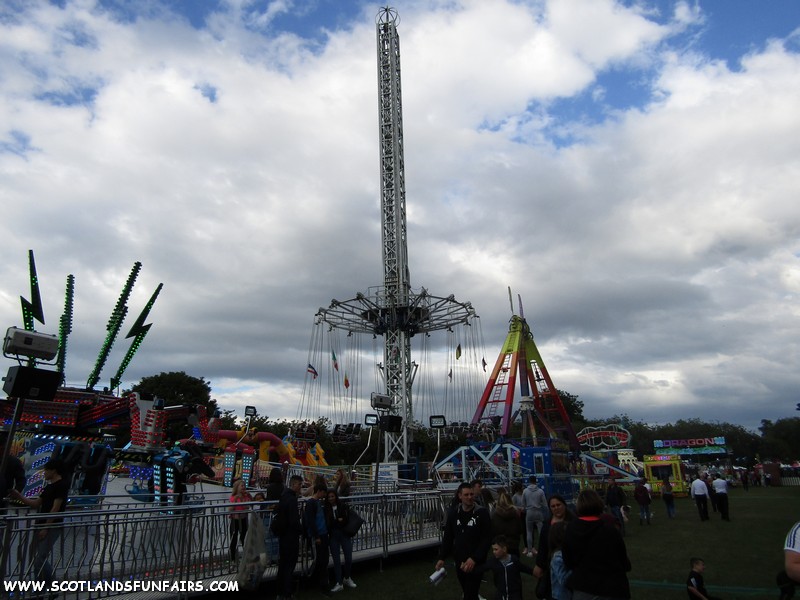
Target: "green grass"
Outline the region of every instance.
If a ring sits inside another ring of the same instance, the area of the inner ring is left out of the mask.
[[[723,522],[717,514],[711,513],[712,521],[700,522],[694,503],[689,499],[676,499],[677,517],[673,520],[667,520],[663,502],[654,500],[654,518],[650,526],[638,524],[638,511],[634,511],[625,540],[633,568],[629,574],[633,600],[661,600],[686,598],[685,583],[691,556],[699,556],[706,561],[706,584],[710,592],[726,600],[778,598],[775,576],[783,564],[783,542],[789,529],[800,517],[800,488],[751,488],[748,492],[738,489],[731,490],[730,505],[731,522]],[[449,575],[439,586],[433,587],[428,581],[436,559],[436,550],[431,548],[356,564],[353,568],[353,578],[359,586],[354,590],[347,589],[333,596],[342,600],[460,600],[461,592],[452,570],[452,563],[448,565]],[[323,597],[304,583],[297,598],[303,600]],[[534,600],[534,578],[523,576],[526,600]],[[264,583],[260,597],[274,599],[274,583]],[[493,584],[488,580],[482,585],[481,594],[491,600],[493,596]]]

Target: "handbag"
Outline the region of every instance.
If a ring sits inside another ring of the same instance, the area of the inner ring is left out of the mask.
[[[342,528],[343,533],[348,537],[353,537],[357,534],[364,522],[364,520],[355,510],[351,509],[348,512],[348,517],[346,522]]]

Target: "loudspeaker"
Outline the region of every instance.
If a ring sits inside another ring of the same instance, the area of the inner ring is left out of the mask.
[[[397,433],[401,432],[402,428],[402,417],[398,415],[384,415],[380,417],[380,429],[385,432],[393,433]]]
[[[10,397],[37,400],[52,401],[57,389],[61,382],[61,373],[27,366],[14,366],[9,368],[8,374],[4,379],[3,391]]]

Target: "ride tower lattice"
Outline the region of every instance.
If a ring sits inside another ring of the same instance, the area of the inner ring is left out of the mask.
[[[508,437],[518,414],[522,417],[522,436],[537,445],[545,438],[557,438],[567,441],[573,453],[580,454],[580,444],[572,426],[567,412],[536,345],[531,330],[523,315],[512,314],[508,333],[472,420],[473,424],[498,423],[501,436]],[[518,384],[522,399],[517,413],[512,414],[515,391]],[[537,421],[541,426],[539,433],[536,426]]]
[[[453,295],[446,297],[432,296],[424,287],[417,293],[411,289],[408,263],[401,88],[400,51],[397,29],[398,15],[395,9],[387,6],[379,11],[376,20],[378,66],[379,136],[384,283],[345,301],[333,300],[327,309],[320,308],[316,318],[335,328],[384,337],[383,363],[379,366],[385,386],[385,393],[391,400],[390,413],[403,417],[400,432],[385,432],[384,461],[396,459],[407,463],[409,458],[409,428],[414,422],[412,389],[418,365],[411,360],[411,339],[414,335],[449,329],[456,325],[470,322],[476,315],[470,303],[456,301]]]

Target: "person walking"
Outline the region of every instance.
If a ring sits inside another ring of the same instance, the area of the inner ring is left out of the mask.
[[[702,478],[707,488],[708,497],[708,501],[710,505],[713,512],[716,513],[718,512],[718,508],[717,504],[716,493],[711,481],[707,472]]]
[[[567,525],[562,552],[564,566],[572,571],[569,581],[573,593],[572,600],[621,600],[631,598],[627,573],[632,569],[623,537],[616,527],[602,519],[604,503],[593,489],[585,489],[579,493],[576,504],[578,518]]]
[[[710,519],[708,511],[708,490],[705,482],[696,475],[690,487],[691,497],[694,499],[696,503],[701,521],[707,521]]]
[[[689,600],[720,600],[719,598],[709,595],[705,587],[703,574],[705,570],[705,562],[700,558],[690,558],[690,565],[691,571],[687,578],[687,592]]]
[[[459,503],[450,509],[446,518],[438,560],[435,566],[436,572],[444,566],[444,559],[452,553],[455,561],[457,577],[463,593],[463,600],[478,600],[481,577],[475,568],[485,563],[491,543],[491,522],[488,510],[475,504],[473,487],[468,483],[463,481],[459,486],[457,492]]]
[[[639,521],[641,526],[645,521],[649,526],[651,517],[650,512],[651,497],[649,492],[645,486],[644,480],[639,480],[634,490],[634,498],[639,506]]]
[[[65,464],[59,459],[50,459],[43,466],[44,478],[47,484],[37,498],[27,498],[14,488],[9,492],[12,498],[30,507],[38,510],[39,515],[36,519],[33,532],[34,536],[31,545],[31,555],[34,568],[32,579],[45,582],[48,587],[53,580],[53,570],[48,558],[52,549],[63,531],[63,514],[67,504],[69,488],[69,483],[63,476],[66,472]]]
[[[613,515],[623,536],[625,535],[625,517],[623,516],[622,509],[626,502],[626,496],[624,491],[617,484],[616,479],[611,477],[606,493],[606,502],[612,515]]]
[[[551,573],[550,575],[551,556],[550,531],[556,523],[566,524],[574,519],[574,515],[568,508],[564,497],[555,493],[549,498],[550,518],[545,520],[541,533],[535,561],[534,575],[537,579],[537,596],[542,597],[550,597]]]
[[[712,487],[715,493],[716,499],[716,505],[723,521],[730,521],[729,510],[729,504],[728,485],[726,480],[719,475],[715,473],[712,483]]]
[[[357,586],[351,577],[352,561],[352,538],[344,532],[350,513],[349,505],[340,499],[335,489],[329,489],[327,493],[327,499],[324,507],[326,520],[329,534],[330,550],[333,559],[335,582],[331,592],[335,593],[341,591],[346,587],[355,589]],[[340,554],[344,555],[344,566],[342,563]]]
[[[505,536],[499,535],[493,538],[491,547],[492,555],[484,564],[476,567],[476,573],[480,575],[487,571],[493,572],[496,592],[495,597],[500,600],[523,600],[522,581],[521,573],[533,574],[531,567],[520,562],[519,555],[510,554]]]
[[[662,482],[661,491],[662,498],[665,504],[667,516],[669,519],[673,519],[676,513],[675,508],[673,487],[668,478]]]
[[[273,519],[272,532],[278,535],[279,545],[278,566],[277,577],[278,595],[277,600],[291,600],[293,596],[293,589],[292,580],[299,554],[300,538],[302,531],[302,526],[298,506],[298,497],[303,481],[302,477],[298,475],[292,475],[289,479],[288,486],[283,492]]]
[[[534,529],[540,538],[544,519],[547,508],[547,500],[543,490],[538,487],[536,476],[533,475],[528,478],[528,484],[523,493],[523,498],[525,506],[526,522],[526,536],[528,552],[526,556],[531,557],[536,553],[534,542]]]

